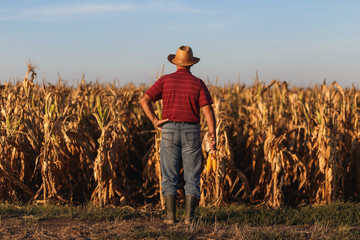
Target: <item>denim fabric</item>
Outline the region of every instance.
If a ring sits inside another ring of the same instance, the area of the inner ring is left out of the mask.
[[[184,172],[185,187],[184,185],[185,195],[191,195],[200,198],[200,178],[202,154],[201,148],[200,129],[198,125],[192,125],[185,123],[177,122],[179,123],[166,123],[162,128],[162,133],[160,153],[160,161],[163,180],[162,181],[163,195],[176,195],[178,187],[179,168],[182,160]]]

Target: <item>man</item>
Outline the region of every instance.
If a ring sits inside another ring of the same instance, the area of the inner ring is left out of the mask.
[[[173,225],[176,221],[176,205],[175,198],[178,187],[178,181],[180,162],[182,160],[184,173],[185,187],[185,224],[190,224],[193,218],[196,203],[196,199],[200,197],[200,180],[202,153],[201,148],[200,129],[199,125],[200,121],[200,107],[205,116],[211,138],[210,147],[215,152],[216,142],[216,123],[212,105],[213,101],[207,88],[203,81],[190,73],[190,68],[195,64],[199,62],[199,58],[193,56],[192,49],[188,46],[182,46],[177,50],[176,55],[172,54],[168,55],[168,60],[177,67],[177,71],[171,74],[165,75],[156,81],[154,85],[150,87],[139,101],[146,115],[152,122],[155,127],[162,131],[160,154],[160,162],[163,181],[162,179],[163,196],[165,197],[166,215],[165,223]],[[163,119],[158,119],[154,112],[152,102],[163,99],[163,109],[162,113]]]

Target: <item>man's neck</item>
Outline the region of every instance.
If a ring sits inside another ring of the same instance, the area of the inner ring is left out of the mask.
[[[182,69],[190,71],[191,66],[180,66],[176,65],[177,69],[178,70]]]

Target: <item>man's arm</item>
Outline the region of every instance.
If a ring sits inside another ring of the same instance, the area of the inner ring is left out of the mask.
[[[202,107],[202,110],[205,116],[205,117],[208,127],[211,139],[210,144],[210,149],[216,151],[216,121],[213,109],[211,105],[206,105]]]
[[[150,120],[153,124],[155,128],[159,128],[160,131],[161,129],[162,124],[169,120],[170,119],[165,119],[159,120],[156,115],[153,108],[151,99],[145,94],[141,97],[140,102],[140,103],[146,115]]]

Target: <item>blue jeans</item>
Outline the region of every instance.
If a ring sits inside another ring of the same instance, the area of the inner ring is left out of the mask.
[[[199,125],[193,125],[181,122],[175,123],[165,123],[162,128],[162,133],[160,153],[160,162],[162,174],[162,192],[164,196],[169,195],[176,195],[178,187],[178,181],[180,164],[181,159],[183,164],[185,187],[184,185],[185,195],[191,195],[200,198],[200,178],[202,154],[201,147],[200,130]]]

